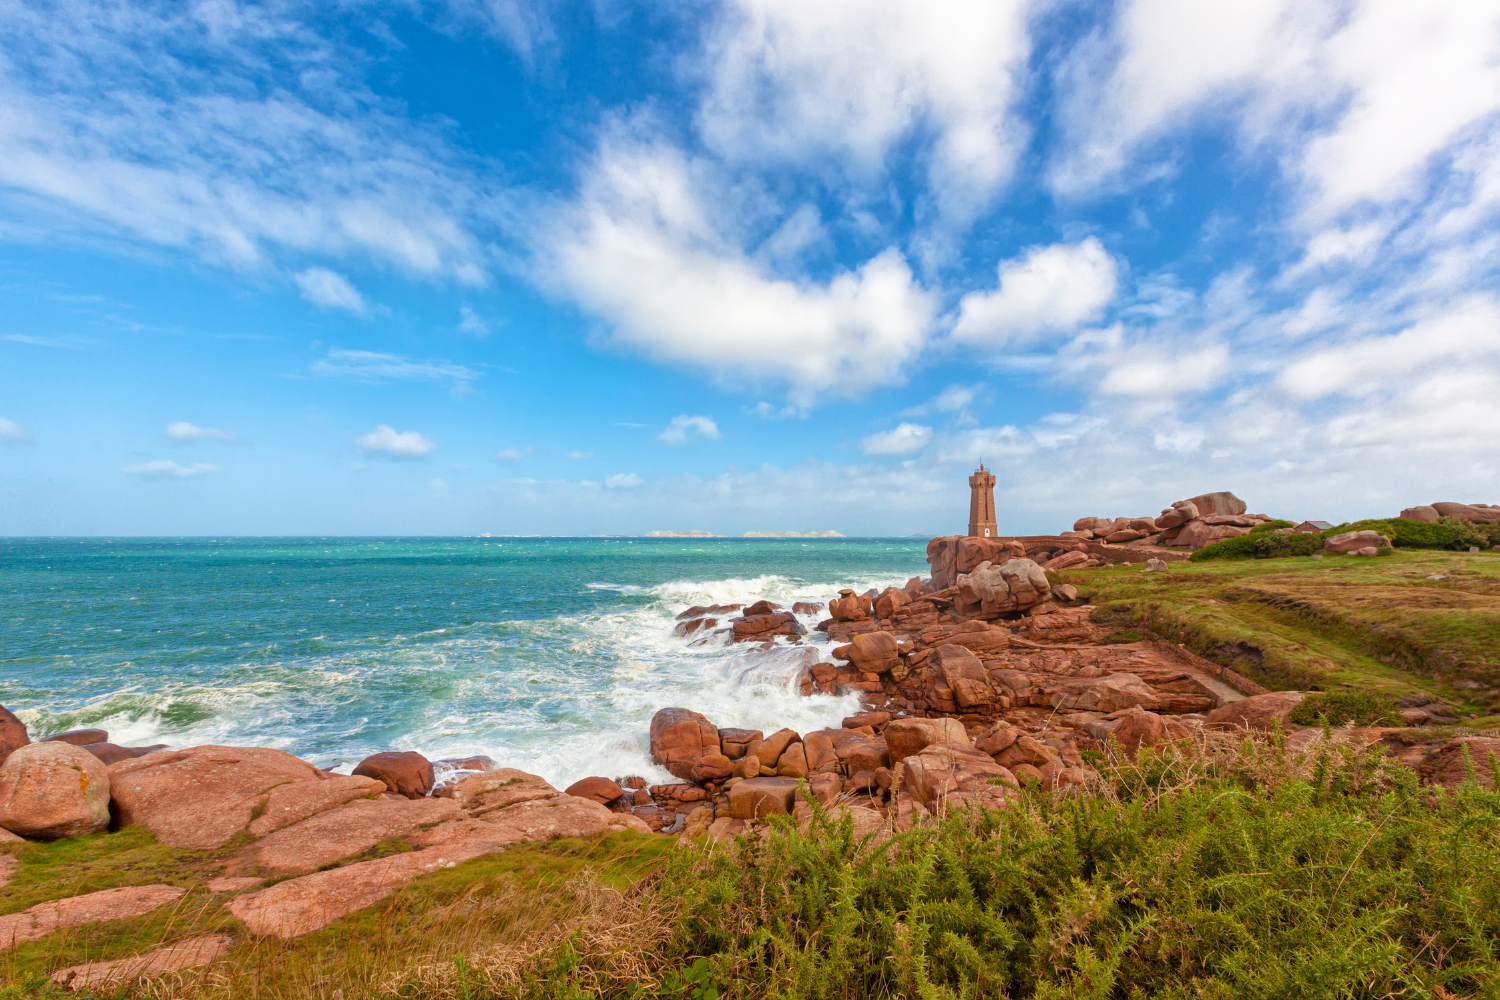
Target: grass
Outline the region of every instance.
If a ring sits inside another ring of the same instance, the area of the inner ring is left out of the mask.
[[[1167,571],[1146,573],[1134,566],[1063,572],[1056,577],[1078,587],[1082,596],[1100,608],[1095,620],[1114,627],[1150,631],[1234,669],[1271,689],[1363,689],[1394,699],[1421,691],[1445,700],[1482,729],[1500,723],[1493,715],[1500,707],[1500,554],[1398,549],[1381,560],[1350,557],[1216,560],[1198,563],[1172,563]]]
[[[1003,811],[963,816],[883,840],[855,837],[849,826],[821,816],[803,833],[788,823],[728,846],[630,834],[520,846],[421,879],[377,905],[294,942],[241,938],[226,963],[136,986],[133,994],[154,997],[376,1000],[683,998],[842,1000],[1010,998],[1127,1000],[1256,997],[1500,997],[1500,795],[1471,781],[1456,790],[1419,787],[1412,772],[1332,729],[1312,754],[1291,751],[1280,737],[1254,741],[1212,734],[1104,765],[1096,785],[1080,795],[1055,797],[1033,790]],[[61,965],[229,926],[215,898],[196,891],[171,911],[22,947],[51,949],[10,961],[4,997],[46,996],[45,973]],[[85,846],[101,870],[115,873],[143,844],[113,835],[34,849],[79,859]],[[1500,778],[1500,762],[1475,760],[1473,774]]]

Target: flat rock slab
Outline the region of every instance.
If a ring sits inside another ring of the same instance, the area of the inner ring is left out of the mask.
[[[149,978],[184,969],[208,965],[225,957],[233,947],[233,938],[223,934],[215,934],[180,941],[131,958],[77,965],[60,970],[52,976],[51,982],[77,991],[112,984],[123,984],[138,978]]]
[[[292,755],[279,750],[208,745],[176,751],[162,751],[109,766],[111,790],[121,826],[144,824],[161,843],[174,847],[212,849],[219,847],[249,825],[257,808],[264,802],[273,788],[292,782],[326,780],[322,772]]]
[[[320,929],[348,915],[384,899],[420,875],[450,867],[498,849],[489,842],[466,840],[386,858],[381,858],[287,880],[260,891],[237,896],[226,907],[251,933],[285,939],[295,938]]]
[[[239,892],[244,890],[259,887],[265,880],[258,877],[220,877],[205,882],[205,888],[212,892],[219,893]]]
[[[176,900],[186,893],[185,889],[160,884],[110,889],[64,899],[40,903],[21,913],[0,916],[0,949],[8,949],[20,943],[37,939],[57,929],[84,924],[140,916]]]
[[[652,832],[644,820],[627,813],[615,813],[593,801],[572,796],[560,795],[552,799],[519,803],[501,811],[488,813],[482,817],[487,823],[527,841],[588,837],[605,832],[628,830],[644,833]]]
[[[312,872],[350,856],[370,849],[386,839],[413,834],[422,828],[459,817],[462,811],[457,803],[448,799],[383,799],[358,799],[321,813],[270,834],[245,850],[236,866],[240,870],[260,868],[279,874]]]
[[[334,777],[320,781],[300,781],[272,788],[261,815],[250,822],[248,829],[253,836],[262,837],[307,818],[356,799],[378,796],[386,791],[385,784],[378,779],[360,775]]]

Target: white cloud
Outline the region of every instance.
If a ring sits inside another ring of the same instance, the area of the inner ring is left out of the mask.
[[[468,306],[461,306],[460,311],[460,321],[457,328],[460,332],[482,339],[488,336],[491,330],[490,325],[485,319]]]
[[[166,424],[165,431],[166,435],[175,440],[189,442],[207,440],[217,440],[227,442],[235,442],[239,440],[238,436],[229,431],[217,428],[196,426],[188,422],[179,421]]]
[[[595,455],[593,451],[568,451],[565,456],[568,460],[582,460],[591,458]]]
[[[513,463],[518,461],[532,452],[530,448],[520,449],[512,447],[499,450],[492,457],[492,461]]]
[[[391,380],[448,383],[454,391],[461,394],[471,390],[471,383],[480,377],[480,372],[466,366],[444,362],[414,361],[393,354],[335,348],[326,351],[324,357],[313,363],[309,369],[312,374],[325,377],[347,377],[375,383]]]
[[[963,226],[982,210],[1011,173],[1029,132],[1023,120],[1012,112],[1030,49],[1026,4],[971,0],[878,0],[872,3],[807,3],[796,0],[736,0],[725,8],[702,55],[712,83],[699,112],[699,127],[709,146],[731,161],[772,165],[795,164],[825,172],[829,163],[857,181],[878,182],[895,147],[915,136],[923,142],[928,194],[939,217]]]
[[[305,299],[322,308],[342,309],[362,316],[369,313],[361,294],[341,275],[325,268],[314,267],[295,274],[294,278]]]
[[[696,367],[727,383],[785,382],[795,403],[807,408],[824,392],[851,397],[878,385],[902,381],[907,364],[921,348],[933,315],[933,299],[917,284],[902,255],[893,247],[824,283],[774,277],[739,250],[712,214],[728,208],[695,166],[677,152],[665,148],[606,143],[586,178],[581,200],[558,216],[546,236],[550,274],[587,309],[610,321],[615,342],[665,363]]]
[[[640,486],[645,482],[641,477],[633,473],[615,474],[606,476],[604,483],[605,489],[632,489]]]
[[[437,447],[435,442],[416,431],[398,432],[391,427],[381,424],[371,433],[355,438],[355,445],[363,453],[369,456],[382,457],[393,460],[419,460],[424,458]]]
[[[0,443],[14,444],[19,443],[31,443],[33,439],[31,433],[24,427],[18,423],[9,419],[0,417]]]
[[[933,438],[933,428],[910,423],[902,423],[892,430],[873,434],[865,437],[862,441],[862,453],[868,456],[877,455],[894,455],[909,454],[925,447]]]
[[[486,280],[486,250],[465,224],[480,200],[494,197],[437,128],[421,124],[397,101],[382,97],[364,83],[369,55],[329,40],[298,17],[314,8],[288,4],[240,5],[145,2],[122,7],[105,4],[7,5],[0,9],[0,108],[0,204],[10,226],[46,239],[65,233],[186,250],[232,268],[255,268],[312,254],[373,260],[407,274],[478,284]],[[169,53],[170,57],[142,58],[142,53]]]
[[[175,479],[193,478],[222,471],[221,467],[212,464],[197,462],[185,466],[169,460],[151,460],[128,465],[123,470],[125,474],[148,480]]]
[[[1089,237],[1079,243],[1030,248],[1022,257],[1000,263],[996,291],[970,293],[962,298],[959,317],[953,329],[953,337],[962,342],[993,349],[1028,345],[1051,333],[1066,332],[1099,316],[1115,297],[1117,286],[1117,264],[1096,237]]]
[[[700,415],[694,416],[684,414],[673,418],[665,429],[657,435],[659,440],[669,445],[676,446],[684,445],[694,440],[719,440],[721,435],[716,423],[712,418]]]

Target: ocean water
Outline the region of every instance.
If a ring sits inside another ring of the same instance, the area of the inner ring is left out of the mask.
[[[672,704],[702,711],[720,727],[811,729],[834,724],[858,709],[856,697],[801,696],[794,689],[806,649],[697,646],[672,634],[675,614],[693,604],[826,601],[840,588],[897,585],[927,570],[924,539],[225,538],[221,539],[0,539],[0,702],[23,718],[35,736],[82,727],[108,728],[115,743],[184,746],[214,743],[282,748],[325,768],[346,770],[371,752],[414,749],[433,759],[481,753],[563,784],[590,774],[669,777],[649,761],[647,731],[653,712]]]

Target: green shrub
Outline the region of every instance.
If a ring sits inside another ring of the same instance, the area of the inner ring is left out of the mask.
[[[1476,525],[1460,518],[1443,517],[1435,522],[1424,522],[1400,518],[1362,521],[1341,525],[1322,532],[1324,538],[1350,531],[1374,530],[1390,538],[1393,546],[1404,548],[1439,549],[1462,551],[1476,545],[1483,548],[1496,543],[1490,541],[1491,533],[1485,529],[1496,527]]]
[[[1259,534],[1255,528],[1251,533],[1221,540],[1196,551],[1190,556],[1190,560],[1199,562],[1216,559],[1259,558],[1279,558],[1310,555],[1323,549],[1323,537],[1317,534],[1264,532]]]
[[[1368,690],[1342,690],[1316,693],[1306,698],[1294,708],[1289,718],[1292,723],[1299,726],[1319,725],[1321,719],[1326,719],[1329,724],[1337,726],[1352,723],[1363,726],[1396,724],[1396,706],[1390,698]]]
[[[1276,530],[1282,528],[1292,528],[1296,526],[1293,522],[1285,520],[1277,519],[1271,521],[1262,523],[1252,528],[1250,534],[1258,534],[1277,531]]]

